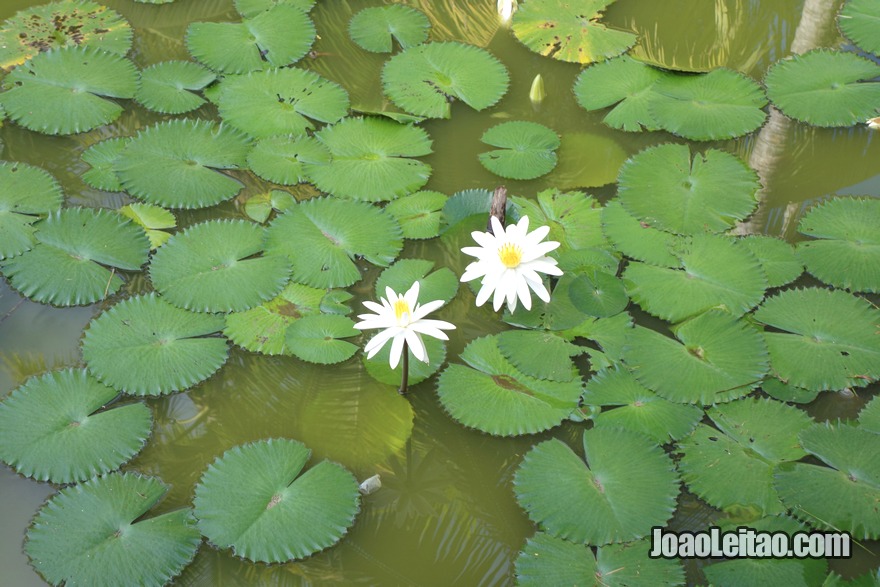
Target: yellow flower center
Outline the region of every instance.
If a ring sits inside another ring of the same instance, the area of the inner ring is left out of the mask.
[[[520,264],[522,257],[523,251],[517,244],[511,243],[505,243],[499,248],[498,253],[500,259],[503,265],[508,268],[515,268]]]
[[[394,308],[396,319],[400,322],[404,315],[411,316],[411,310],[408,302],[402,298],[397,300],[394,304]]]

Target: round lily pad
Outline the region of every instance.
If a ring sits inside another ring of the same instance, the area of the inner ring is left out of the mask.
[[[880,22],[880,5],[870,0],[848,0],[838,16],[838,26],[844,34],[863,50],[876,54],[880,54],[880,41],[877,34],[877,27]]]
[[[185,389],[208,378],[224,364],[227,358],[227,344],[224,338],[212,335],[223,329],[223,317],[207,314],[196,314],[175,307],[153,294],[123,300],[91,321],[82,341],[82,354],[89,371],[104,383],[129,394],[142,395],[161,395]]]
[[[538,123],[523,121],[512,121],[499,124],[487,130],[481,138],[481,142],[500,149],[479,154],[480,163],[490,171],[502,177],[523,180],[533,179],[549,173],[557,164],[556,150],[560,144],[560,138],[554,131]]]
[[[104,409],[120,392],[102,384],[82,370],[67,369],[32,378],[8,395],[0,404],[0,459],[21,474],[43,481],[61,484],[80,482],[118,468],[139,452],[150,433],[152,421],[150,410],[142,402]]]
[[[201,543],[201,537],[193,521],[190,508],[179,509],[156,516],[146,517],[169,488],[157,478],[126,474],[111,474],[63,489],[39,510],[27,534],[24,550],[34,568],[52,585],[164,585],[183,570],[194,557]]]
[[[34,223],[44,216],[56,211],[61,207],[64,197],[61,187],[53,176],[41,168],[17,162],[0,161],[0,233],[3,237],[0,241],[0,260],[18,255],[32,248],[35,242],[34,233],[36,229]]]
[[[354,323],[351,319],[344,316],[325,314],[304,317],[295,321],[287,328],[286,335],[287,350],[295,356],[307,362],[319,364],[332,364],[339,363],[348,359],[356,353],[358,349],[356,345],[342,339],[354,337],[361,333],[354,327]]]
[[[804,267],[795,254],[794,248],[788,243],[780,238],[761,235],[751,235],[737,240],[737,244],[746,248],[757,258],[765,274],[769,287],[780,287],[793,281],[803,273]]]
[[[395,39],[399,46],[403,49],[418,45],[427,40],[430,23],[427,17],[420,11],[410,7],[401,5],[390,5],[367,8],[360,11],[349,22],[349,34],[354,42],[367,51],[378,53],[391,53]]]
[[[254,173],[267,180],[282,185],[293,185],[310,180],[305,171],[305,164],[327,164],[330,160],[330,153],[324,145],[311,136],[300,136],[294,139],[283,136],[275,136],[258,141],[248,155],[247,160],[248,165]]]
[[[140,228],[111,211],[76,208],[68,208],[52,214],[40,224],[35,236],[37,243],[29,250],[5,262],[1,269],[13,287],[35,301],[62,306],[91,304],[116,292],[123,282],[115,270],[136,271],[146,262],[150,243]]]
[[[209,466],[195,489],[194,507],[199,529],[212,543],[221,548],[232,548],[236,555],[258,562],[274,563],[304,558],[338,542],[353,523],[359,508],[358,484],[352,474],[336,463],[323,461],[304,470],[312,452],[299,442],[285,439],[272,439],[234,447],[226,452]]]
[[[385,210],[395,218],[400,225],[404,238],[409,239],[430,239],[439,235],[442,218],[442,210],[448,198],[445,194],[433,191],[420,191],[396,199],[390,202],[385,206]]]
[[[630,258],[661,267],[678,267],[681,262],[676,253],[680,253],[682,237],[678,235],[655,228],[628,212],[619,199],[615,198],[602,208],[602,231],[617,250]]]
[[[216,74],[199,64],[185,61],[167,61],[150,66],[142,71],[135,99],[149,109],[164,114],[182,114],[193,110],[206,103],[206,99],[194,93],[203,89],[216,79]]]
[[[259,226],[243,220],[214,220],[195,225],[174,236],[154,256],[150,265],[150,277],[154,286],[168,302],[184,309],[201,312],[223,312],[247,310],[277,295],[288,281],[289,264],[284,254],[266,254],[262,251],[266,231]]]
[[[610,317],[623,311],[627,306],[629,301],[623,280],[607,272],[595,270],[590,270],[577,275],[571,283],[568,292],[574,306],[580,311],[588,315],[598,317]]]
[[[116,165],[120,155],[127,145],[129,140],[126,136],[101,141],[91,146],[82,153],[81,159],[91,167],[81,175],[83,181],[94,188],[105,191],[120,192],[124,190],[116,172]]]

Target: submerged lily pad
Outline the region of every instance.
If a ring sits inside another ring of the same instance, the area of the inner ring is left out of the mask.
[[[135,99],[149,109],[164,114],[182,114],[195,109],[207,102],[195,92],[203,89],[216,79],[216,74],[197,63],[182,61],[167,61],[150,66],[142,71]]]
[[[24,550],[34,568],[52,585],[121,585],[126,584],[165,585],[192,560],[201,543],[201,537],[193,522],[190,508],[179,509],[156,516],[145,517],[167,492],[169,487],[156,478],[127,473],[111,474],[63,489],[39,510],[27,534]]]
[[[880,200],[876,198],[847,198],[841,197],[828,200],[808,211],[803,217],[799,225],[799,232],[817,239],[798,243],[797,254],[811,274],[826,283],[858,292],[880,292]]]
[[[481,153],[479,159],[482,165],[490,171],[502,177],[523,180],[533,179],[549,173],[557,164],[556,150],[560,144],[560,138],[554,131],[538,123],[523,121],[512,121],[499,124],[486,131],[480,140],[484,143],[500,149]]]
[[[330,162],[330,154],[326,147],[312,136],[301,136],[294,139],[283,136],[275,136],[258,141],[248,155],[247,160],[248,165],[255,174],[269,181],[283,185],[293,185],[310,180],[304,169],[307,164],[325,164]]]
[[[120,392],[102,384],[82,370],[67,369],[32,378],[0,402],[0,459],[21,474],[38,480],[61,484],[83,481],[118,468],[140,451],[150,433],[152,421],[150,410],[141,402],[103,410],[103,406],[111,402]]]
[[[116,172],[116,166],[122,152],[130,140],[126,137],[118,137],[101,141],[91,146],[82,153],[82,160],[91,167],[81,175],[83,181],[92,187],[100,190],[118,192],[125,190]]]
[[[514,478],[514,490],[517,500],[532,520],[551,535],[568,540],[597,546],[642,538],[650,533],[652,526],[663,526],[672,515],[679,490],[679,481],[672,461],[656,443],[636,433],[612,428],[596,428],[583,432],[584,459],[557,438],[540,443],[527,453]]]
[[[880,95],[880,83],[866,81],[880,76],[880,66],[853,53],[818,49],[802,55],[796,55],[777,62],[768,70],[765,80],[768,95],[774,104],[787,116],[816,126],[827,127],[850,126],[876,116]]]
[[[534,52],[560,60],[577,63],[589,63],[610,58],[625,52],[636,43],[637,36],[630,32],[607,27],[599,22],[602,12],[616,0],[586,0],[575,3],[562,0],[528,0],[513,14],[512,29],[516,38]]]
[[[16,68],[3,79],[2,86],[4,90],[0,95],[0,104],[11,120],[31,130],[45,134],[62,135],[84,132],[113,121],[124,111],[112,98],[133,98],[137,87],[137,70],[131,62],[121,56],[87,47],[64,47],[39,54],[26,63]]]
[[[390,202],[385,206],[385,210],[395,218],[400,225],[405,239],[430,239],[439,235],[442,218],[442,210],[448,198],[445,194],[433,191],[420,191],[396,199]]]
[[[56,211],[61,207],[64,197],[61,187],[53,176],[41,168],[15,162],[0,161],[0,235],[0,260],[18,255],[32,248],[35,242],[34,233],[37,228],[32,225],[42,217]]]
[[[316,161],[305,165],[305,172],[319,189],[336,196],[369,201],[387,201],[416,191],[426,183],[431,173],[431,167],[427,164],[410,158],[431,154],[431,139],[423,129],[409,125],[402,125],[386,119],[369,117],[365,118],[347,118],[334,125],[323,128],[314,136],[329,149],[332,156],[329,162],[324,163]]]
[[[196,314],[175,307],[153,294],[126,299],[92,320],[82,340],[82,355],[90,372],[104,383],[130,394],[141,395],[161,395],[185,389],[208,378],[224,364],[227,358],[227,344],[224,338],[212,335],[223,329],[223,317],[209,314]]]
[[[279,3],[266,10],[244,18],[241,23],[196,22],[189,25],[186,36],[186,47],[196,59],[216,71],[229,74],[236,74],[289,65],[301,59],[309,50],[315,38],[315,27],[306,12],[291,3]]]
[[[265,230],[257,225],[241,220],[214,220],[195,225],[176,235],[154,255],[150,265],[150,278],[154,286],[168,302],[185,309],[200,312],[219,312],[244,311],[276,296],[288,281],[289,263],[284,255],[263,253]]]
[[[838,16],[838,26],[844,34],[863,50],[876,54],[880,54],[880,39],[877,34],[877,28],[880,23],[880,5],[870,0],[848,0]]]
[[[358,350],[357,346],[342,339],[349,338],[359,335],[360,331],[354,328],[354,322],[345,316],[326,314],[307,316],[295,321],[287,328],[286,335],[287,350],[295,356],[307,362],[328,365],[342,362],[353,356]]]
[[[207,121],[182,119],[160,123],[141,131],[132,138],[117,160],[117,172],[122,184],[129,193],[150,203],[173,208],[200,208],[214,205],[235,196],[243,187],[242,183],[226,174],[222,170],[246,168],[246,157],[250,144],[244,136],[228,127]]]
[[[149,250],[149,242],[141,229],[111,211],[76,208],[68,208],[53,214],[40,224],[35,236],[37,243],[28,251],[5,262],[1,269],[13,287],[35,301],[62,306],[91,304],[116,292],[123,282],[115,270],[137,271],[146,261]]]
[[[412,114],[432,118],[450,118],[450,99],[458,99],[477,111],[488,108],[498,102],[507,90],[509,79],[508,71],[495,57],[481,48],[456,42],[436,42],[409,48],[386,61],[382,74],[383,87],[386,94],[397,106]]]
[[[349,24],[349,34],[354,42],[367,51],[379,53],[390,53],[393,49],[393,43],[396,39],[399,46],[403,49],[418,45],[427,40],[430,23],[427,17],[420,11],[410,7],[396,4],[392,5],[366,8],[358,12],[351,20]]]
[[[253,561],[275,563],[304,558],[338,542],[353,523],[359,508],[358,483],[351,473],[336,463],[324,461],[304,470],[312,452],[299,442],[285,439],[272,439],[233,447],[212,463],[203,475],[195,490],[194,507],[199,529],[212,543],[221,548],[232,548],[235,554]]]

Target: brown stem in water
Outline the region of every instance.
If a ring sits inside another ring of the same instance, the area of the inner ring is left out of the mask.
[[[409,352],[408,347],[408,343],[404,340],[403,348],[402,381],[400,387],[398,391],[400,395],[404,395],[407,393],[408,383],[408,377],[409,363],[408,358]]]
[[[499,186],[494,191],[490,207],[489,219],[487,221],[487,232],[494,235],[493,229],[492,228],[491,217],[496,217],[499,221],[502,227],[505,225],[507,196],[507,191],[505,186]]]

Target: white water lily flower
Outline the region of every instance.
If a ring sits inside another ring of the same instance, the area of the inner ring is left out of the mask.
[[[508,22],[511,18],[513,13],[517,10],[518,6],[517,0],[497,0],[497,10],[502,21],[503,22]]]
[[[518,298],[527,310],[531,308],[530,288],[543,302],[549,302],[550,296],[539,273],[557,276],[563,275],[555,260],[545,255],[560,246],[560,242],[552,241],[541,242],[549,233],[549,226],[542,226],[528,234],[529,219],[524,215],[517,224],[504,228],[494,215],[491,220],[494,235],[488,232],[473,232],[472,236],[480,247],[462,247],[462,252],[478,259],[467,266],[460,280],[464,283],[482,276],[481,286],[476,299],[476,306],[482,306],[494,292],[493,305],[495,311],[499,310],[506,297],[509,311],[514,312]]]
[[[406,342],[416,358],[424,362],[429,362],[426,349],[421,337],[424,334],[443,340],[449,340],[443,330],[450,330],[456,328],[452,323],[438,320],[428,320],[423,317],[439,308],[445,303],[441,300],[432,301],[422,305],[417,303],[420,284],[417,280],[405,294],[398,294],[386,286],[386,298],[381,298],[381,304],[366,300],[363,305],[376,313],[359,315],[362,321],[353,326],[358,329],[385,329],[372,338],[365,347],[368,359],[378,353],[388,340],[392,340],[390,363],[392,370],[398,365]]]

